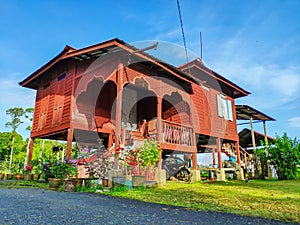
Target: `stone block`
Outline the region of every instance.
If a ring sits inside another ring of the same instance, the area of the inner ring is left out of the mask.
[[[191,183],[193,183],[201,180],[200,170],[193,170],[189,171],[191,172]]]
[[[160,168],[155,168],[155,181],[157,182],[158,186],[165,186],[166,184],[166,170],[158,169]]]
[[[216,171],[217,181],[225,181],[226,179],[225,170],[221,169],[219,169]]]

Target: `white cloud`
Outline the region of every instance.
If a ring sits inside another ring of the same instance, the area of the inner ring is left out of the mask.
[[[167,40],[178,39],[178,37],[181,37],[181,30],[178,28],[173,28],[175,29],[171,29],[167,31],[162,32],[156,35],[154,39],[161,40]]]
[[[295,117],[291,118],[288,120],[289,124],[289,127],[300,128],[300,115],[299,117]]]
[[[7,78],[12,77],[19,75],[19,73],[15,73],[10,75],[5,78],[0,78],[1,87],[0,92],[1,96],[3,96],[0,100],[0,132],[7,131],[9,131],[9,129],[5,128],[5,123],[9,121],[10,120],[9,116],[7,116],[5,111],[10,108],[17,107],[27,108],[30,107],[34,107],[35,96],[36,92],[33,90],[26,88],[24,88],[18,85],[19,80],[9,79]],[[28,136],[28,132],[24,130],[26,127],[31,124],[27,121],[18,128],[18,132],[22,134],[24,136]]]
[[[267,43],[257,43],[250,40],[244,35],[245,31],[239,31],[236,35],[229,39],[221,45],[217,45],[214,47],[218,50],[210,56],[208,66],[214,69],[214,70],[232,81],[252,93],[256,93],[259,98],[254,99],[255,105],[260,105],[265,108],[278,107],[284,104],[294,101],[296,99],[300,89],[300,66],[292,61],[281,62],[280,54],[281,56],[283,52],[289,52],[288,49],[293,47],[285,45],[280,47],[271,46]]]

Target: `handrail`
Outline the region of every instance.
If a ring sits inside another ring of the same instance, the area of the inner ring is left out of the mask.
[[[186,125],[182,125],[182,124],[170,121],[164,120],[161,121],[164,122],[175,125],[179,126],[193,129],[193,127],[191,126]]]
[[[239,145],[239,150],[240,148],[241,152],[245,153],[249,158],[250,155],[245,149],[240,146]]]
[[[162,121],[162,129],[163,127],[162,134],[162,142],[164,142],[174,144],[184,145],[193,146],[193,140],[192,142],[193,132],[193,128],[188,126],[183,125],[176,123],[163,120]]]

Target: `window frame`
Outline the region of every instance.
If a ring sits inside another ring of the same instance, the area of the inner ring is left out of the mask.
[[[232,121],[233,121],[233,114],[232,101],[226,96],[222,94],[218,94],[217,97],[217,98],[218,116],[225,119],[225,120]]]

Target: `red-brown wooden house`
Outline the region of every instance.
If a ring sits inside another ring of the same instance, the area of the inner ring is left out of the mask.
[[[196,170],[196,158],[197,152],[202,152],[208,149],[218,152],[218,164],[221,169],[221,152],[226,148],[231,148],[239,161],[238,135],[234,99],[245,96],[250,93],[208,68],[198,59],[177,68],[154,57],[118,39],[113,39],[98,44],[77,50],[69,46],[43,66],[33,73],[20,83],[21,86],[37,90],[33,123],[29,158],[32,158],[33,142],[35,138],[55,139],[68,141],[66,154],[69,158],[73,141],[86,143],[96,141],[99,137],[104,140],[104,146],[109,147],[114,143],[126,143],[129,138],[136,140],[142,140],[146,135],[155,138],[160,144],[162,154],[171,153],[175,151],[192,154],[193,166]]]

